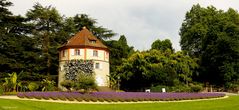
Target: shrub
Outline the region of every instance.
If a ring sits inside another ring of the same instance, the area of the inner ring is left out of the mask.
[[[84,89],[83,90],[85,91],[83,92],[88,92],[90,90],[96,90],[97,89],[97,85],[96,85],[94,77],[92,75],[88,75],[83,73],[79,73],[78,80],[76,84],[76,90]]]
[[[20,81],[19,84],[19,90],[22,92],[24,92],[28,90],[28,88],[29,82],[25,81]]]
[[[42,91],[53,91],[55,88],[54,84],[55,86],[55,81],[46,79],[43,79],[43,81],[41,81],[42,89]]]
[[[91,101],[90,100],[89,98],[84,98],[83,100],[87,102]]]
[[[234,83],[229,82],[225,84],[225,89],[229,92],[239,92],[239,82],[232,82]]]
[[[104,99],[103,100],[107,102],[112,102],[112,99],[108,98]]]
[[[3,87],[1,85],[0,87],[0,95],[2,95],[4,91]]]
[[[171,88],[166,86],[160,85],[156,85],[158,86],[152,87],[149,89],[153,92],[162,92],[162,88],[165,88],[167,92],[168,91],[172,91],[169,89]]]
[[[178,85],[176,86],[175,86],[171,88],[172,92],[190,92],[191,90],[192,89],[188,86],[184,85]]]
[[[90,101],[95,102],[97,102],[97,99],[92,97],[90,100]]]
[[[62,95],[57,97],[59,98],[58,99],[65,101],[66,99],[66,97]]]
[[[17,97],[22,98],[26,97],[25,96],[25,94],[23,93],[17,93]]]
[[[69,80],[65,80],[59,84],[64,87],[69,91],[72,90],[70,89],[74,87],[74,82]]]
[[[33,98],[33,95],[30,93],[24,93],[26,98],[31,99]]]
[[[77,101],[82,102],[84,100],[80,97],[75,98]]]
[[[100,102],[104,102],[104,100],[105,99],[101,98],[96,99]]]
[[[73,97],[69,96],[66,98],[70,101],[74,101],[75,99]]]
[[[120,102],[125,102],[125,100],[121,98],[117,100]]]
[[[33,97],[40,100],[40,99],[44,98],[42,96],[38,95],[34,95]]]
[[[192,84],[190,85],[191,91],[192,92],[199,92],[203,90],[203,88],[202,84]]]
[[[138,101],[144,101],[144,99],[143,98],[139,98]]]
[[[130,101],[137,102],[139,100],[135,98],[134,98]]]
[[[112,98],[111,101],[114,102],[118,102],[120,100],[117,98]]]
[[[47,93],[43,94],[41,94],[42,98],[46,100],[49,100],[51,95],[50,95]]]
[[[58,96],[54,95],[55,96],[50,96],[50,99],[54,100],[58,100]]]
[[[32,82],[28,84],[28,87],[30,91],[36,91],[39,87],[37,83],[33,82]]]
[[[176,86],[169,87],[160,85],[153,87],[150,88],[152,92],[162,92],[162,88],[165,88],[166,90],[166,92],[199,92],[203,90],[203,85],[199,83],[194,83],[196,84],[190,84],[189,86],[181,84],[180,84]]]

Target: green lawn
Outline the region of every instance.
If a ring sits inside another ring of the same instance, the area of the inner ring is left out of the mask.
[[[216,100],[199,101],[185,102],[179,102],[159,103],[155,103],[135,104],[70,104],[60,103],[46,102],[30,101],[16,100],[0,99],[0,110],[239,110],[239,96],[230,96],[229,98]]]

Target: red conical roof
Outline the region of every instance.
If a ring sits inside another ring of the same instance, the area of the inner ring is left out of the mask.
[[[68,48],[87,48],[85,47],[91,48],[89,47],[94,48],[106,49],[108,50],[107,46],[106,46],[99,40],[85,27],[83,27],[83,29],[76,34],[71,38],[69,39],[67,43],[66,43],[58,49],[60,50]]]

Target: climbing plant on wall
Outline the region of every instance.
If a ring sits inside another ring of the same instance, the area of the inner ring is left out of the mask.
[[[68,80],[77,80],[77,75],[82,72],[83,73],[87,75],[92,75],[93,73],[93,61],[91,60],[71,60],[64,65],[64,70],[66,74],[65,75],[65,79]]]

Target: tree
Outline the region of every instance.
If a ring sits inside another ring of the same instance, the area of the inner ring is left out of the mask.
[[[123,60],[122,66],[118,68],[117,72],[120,73],[121,83],[121,89],[123,89],[129,91],[136,90],[140,90],[146,87],[150,86],[149,83],[146,83],[150,80],[146,78],[145,78],[148,71],[146,67],[148,64],[149,63],[145,60],[144,55],[138,52],[135,53],[127,59]]]
[[[158,39],[159,40],[154,41],[151,46],[151,49],[156,49],[160,50],[165,51],[168,49],[173,50],[171,41],[168,39],[162,40],[162,41]]]
[[[0,12],[0,50],[0,77],[3,78],[8,76],[7,72],[8,73],[16,72],[19,73],[22,71],[34,72],[38,67],[34,64],[36,61],[36,57],[38,53],[34,52],[37,51],[37,49],[33,47],[33,42],[31,37],[27,36],[29,33],[29,25],[25,23],[26,19],[23,17],[19,16],[15,16],[6,8],[12,5],[12,3],[5,0],[1,0],[3,1],[0,1],[0,7],[1,5]]]
[[[35,43],[37,43],[37,47],[42,50],[42,55],[41,53],[39,57],[43,58],[42,59],[43,65],[46,65],[44,72],[47,73],[48,78],[50,77],[50,73],[52,69],[51,70],[52,64],[52,58],[55,58],[51,55],[54,54],[54,56],[57,52],[57,49],[56,49],[59,44],[56,42],[54,42],[57,37],[57,32],[59,32],[61,26],[62,18],[61,16],[56,9],[50,6],[46,7],[44,7],[38,3],[33,6],[33,9],[29,10],[26,15],[28,20],[28,23],[30,23],[33,25],[32,34],[35,40]]]
[[[111,88],[116,89],[117,87],[117,82],[119,77],[119,73],[117,72],[116,71],[119,65],[120,67],[121,63],[122,65],[123,59],[128,58],[133,52],[134,54],[134,50],[133,47],[128,46],[126,37],[123,35],[122,34],[117,42],[117,40],[113,40],[105,41],[105,43],[109,49],[110,51],[110,74],[109,79],[110,77],[110,82]]]
[[[1,8],[0,14],[1,12],[0,16],[1,14],[0,20],[1,18],[1,23],[5,23],[3,21],[4,18],[9,16],[13,14],[6,8],[13,5],[12,4],[12,3],[6,0],[1,0],[0,3],[0,8],[1,6],[0,10]]]
[[[88,15],[84,14],[78,14],[74,16],[73,19],[75,26],[76,30],[78,31],[82,29],[83,27],[87,27],[93,34],[94,35],[99,39],[101,40],[105,40],[110,38],[114,36],[115,35],[116,35],[113,31],[108,29],[101,26],[96,26],[96,22],[97,23],[95,19],[90,18]]]
[[[169,86],[187,85],[192,82],[192,75],[196,68],[197,69],[198,65],[196,62],[197,59],[193,59],[187,55],[186,56],[183,52],[179,52],[173,53],[172,50],[168,49],[164,51],[153,49],[153,50],[142,52],[137,52],[133,54],[128,58],[123,60],[123,64],[118,67],[117,72],[121,74],[119,74],[121,79],[121,89],[123,89],[129,91],[136,91],[134,90],[141,91],[145,89],[145,88],[149,88],[152,86],[160,85]]]
[[[10,32],[11,28],[11,22],[7,22],[11,19],[12,19],[12,14],[7,8],[13,5],[12,4],[12,3],[6,0],[1,0],[0,3],[0,52],[1,50],[0,55],[0,69],[1,67],[0,71],[2,72],[6,72],[5,68],[6,69],[10,69],[13,66],[9,63],[14,59],[11,59],[7,57],[10,54],[7,52],[5,52],[6,50],[9,45],[8,40],[9,42],[9,38],[8,35],[9,35],[11,31]],[[2,78],[2,75],[1,76]]]
[[[186,13],[185,19],[180,30],[180,34],[181,38],[180,44],[183,50],[187,51],[190,56],[195,57],[200,59],[199,61],[200,67],[199,76],[196,77],[197,80],[204,82],[208,82],[211,84],[222,86],[227,83],[234,82],[239,80],[238,60],[239,60],[239,42],[238,38],[239,30],[239,15],[236,10],[230,9],[226,11],[218,10],[212,6],[205,8],[201,7],[199,4],[193,6],[190,11]]]

